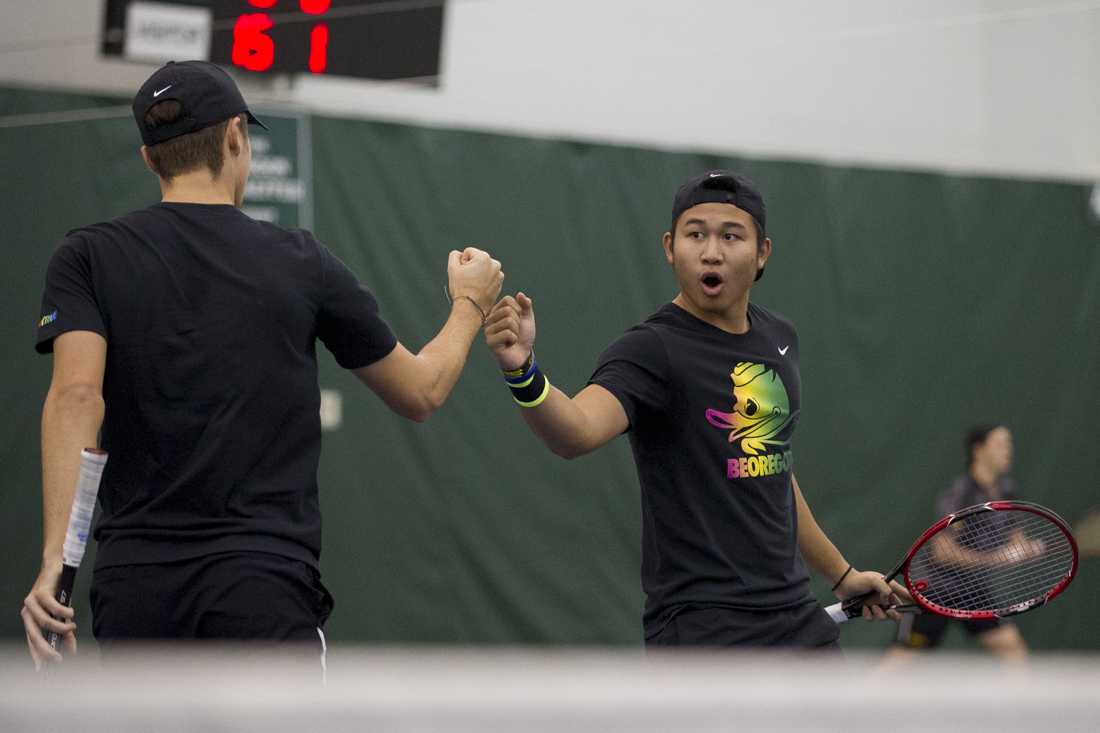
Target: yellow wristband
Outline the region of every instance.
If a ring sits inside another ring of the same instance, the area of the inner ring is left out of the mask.
[[[533,408],[542,404],[549,394],[551,386],[549,380],[544,376],[545,383],[542,392],[535,400],[528,402],[523,402],[513,396],[514,401],[520,406],[524,408]]]

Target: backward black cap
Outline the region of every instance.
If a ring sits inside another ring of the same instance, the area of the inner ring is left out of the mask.
[[[265,125],[250,112],[235,82],[222,68],[210,62],[193,60],[180,62],[170,61],[155,72],[144,82],[133,100],[132,110],[144,144],[152,145],[220,123],[238,114],[246,114],[250,124],[256,124],[265,129]],[[145,116],[153,105],[166,100],[173,100],[181,104],[181,115],[175,122],[151,127],[145,124]]]
[[[753,218],[758,230],[758,238],[761,243],[766,236],[766,210],[763,198],[756,186],[750,179],[727,170],[716,169],[705,172],[688,180],[680,186],[674,198],[670,231],[674,234],[678,220],[685,211],[695,206],[705,203],[722,203],[734,205],[746,212]],[[763,267],[758,272],[755,279],[759,280],[763,273]]]

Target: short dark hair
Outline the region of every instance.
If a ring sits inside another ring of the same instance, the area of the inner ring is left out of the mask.
[[[151,167],[161,179],[169,180],[179,175],[205,167],[215,176],[220,174],[224,164],[223,142],[230,119],[220,123],[146,147]],[[151,129],[176,122],[182,111],[180,103],[174,100],[165,100],[153,105],[145,115],[145,124]],[[247,124],[241,124],[242,133],[247,137]]]
[[[965,440],[966,464],[968,468],[972,466],[973,462],[973,454],[974,448],[985,443],[990,433],[1000,426],[995,424],[982,424],[971,428],[968,432]]]

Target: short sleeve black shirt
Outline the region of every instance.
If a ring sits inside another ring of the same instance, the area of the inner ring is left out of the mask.
[[[1018,498],[1014,480],[1008,475],[999,476],[992,487],[985,488],[978,484],[968,472],[957,477],[937,498],[937,513],[940,517],[957,512],[971,506],[997,500],[1013,500]],[[980,551],[992,551],[1001,544],[990,544],[990,538],[1004,537],[1007,533],[992,531],[995,527],[1002,526],[1013,520],[1003,512],[990,512],[973,515],[965,522],[968,530],[955,538],[969,549]],[[987,527],[990,531],[978,532],[979,527]],[[959,524],[951,525],[952,530],[959,530]]]
[[[604,352],[590,381],[609,390],[621,403],[630,421],[629,436],[641,486],[643,517],[642,584],[647,597],[645,620],[646,632],[656,631],[671,610],[688,604],[764,610],[788,608],[811,601],[808,574],[797,546],[797,520],[791,479],[793,460],[791,440],[798,420],[800,403],[797,335],[790,322],[760,306],[749,304],[750,331],[739,336],[718,329],[671,303],[623,335]]]
[[[74,230],[61,242],[48,267],[36,348],[41,354],[52,351],[54,338],[67,331],[86,330],[101,334],[107,342],[101,446],[110,454],[100,490],[101,517],[96,528],[97,566],[174,561],[222,551],[254,550],[280,554],[316,564],[320,551],[321,521],[316,477],[321,439],[315,341],[321,340],[345,369],[365,366],[389,354],[397,340],[380,315],[375,298],[342,263],[307,231],[286,229],[252,219],[230,205],[160,203],[109,222]]]
[[[937,496],[936,507],[938,516],[945,516],[970,506],[1000,499],[1009,500],[1017,498],[1015,483],[1010,476],[1004,475],[998,478],[992,490],[988,490],[982,487],[967,473],[956,477],[948,487]]]

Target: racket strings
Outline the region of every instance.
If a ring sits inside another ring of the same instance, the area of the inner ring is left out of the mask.
[[[1030,600],[1043,594],[1063,577],[1068,566],[1055,557],[1044,560],[992,558],[986,562],[997,564],[978,571],[977,575],[972,571],[955,569],[942,577],[939,582],[929,582],[929,590],[924,592],[928,598],[942,605],[964,610],[989,610],[1007,607]]]
[[[1064,567],[1062,563],[1052,563],[1051,567],[1058,569],[1055,580],[1044,587],[1040,593],[1034,593],[1035,581],[1030,578],[1020,579],[1013,583],[1007,583],[997,585],[995,594],[991,594],[984,587],[970,592],[962,591],[941,593],[939,599],[934,599],[928,591],[923,593],[928,599],[943,606],[961,610],[997,610],[998,604],[993,602],[992,595],[1000,599],[1011,599],[1017,596],[1022,597],[1015,603],[1021,603],[1039,596],[1064,576],[1060,570]],[[1015,604],[1010,600],[1001,608],[1006,608]]]
[[[911,588],[927,602],[956,611],[1005,611],[1041,598],[1065,578],[1072,568],[1073,552],[1070,542],[1059,526],[1043,516],[1026,510],[981,511],[959,519],[919,548],[909,563],[908,574]]]

